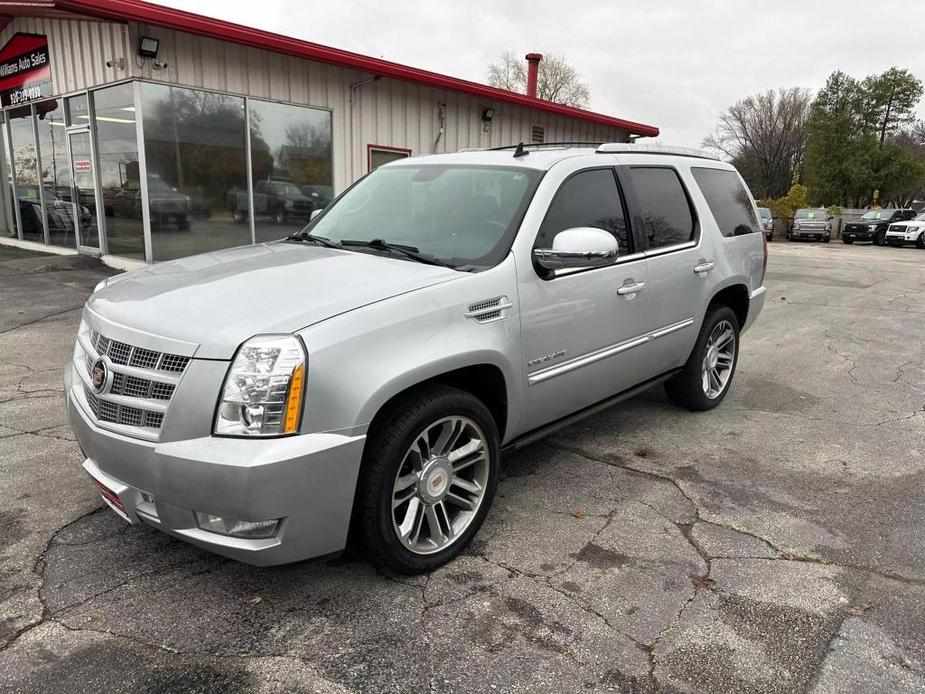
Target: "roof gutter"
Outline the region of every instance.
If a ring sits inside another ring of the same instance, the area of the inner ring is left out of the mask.
[[[481,84],[285,36],[138,0],[52,0],[54,8],[110,21],[124,22],[131,21],[198,35],[362,71],[382,76],[470,94],[626,130],[632,135],[655,137],[660,133],[657,127],[579,109],[496,88]]]

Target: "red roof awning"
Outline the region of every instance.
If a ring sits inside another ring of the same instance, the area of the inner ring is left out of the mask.
[[[17,9],[16,14],[29,14],[29,9],[53,9],[99,19],[121,22],[132,21],[207,37],[367,72],[372,74],[469,94],[594,123],[623,129],[634,135],[655,137],[660,133],[657,127],[558,104],[481,84],[388,61],[325,46],[213,18],[137,0],[33,0],[33,2],[0,2],[0,13]]]

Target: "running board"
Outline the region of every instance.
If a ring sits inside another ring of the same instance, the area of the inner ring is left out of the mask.
[[[547,436],[570,426],[588,417],[598,413],[635,396],[668,379],[680,372],[682,368],[678,368],[665,373],[576,412],[518,437],[501,447],[501,454],[509,453],[535,442]]]

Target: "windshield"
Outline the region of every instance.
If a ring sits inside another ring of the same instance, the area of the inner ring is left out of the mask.
[[[870,210],[864,213],[860,218],[860,220],[869,220],[876,221],[889,219],[893,214],[896,211],[892,209],[882,209],[880,210]]]
[[[912,220],[912,221],[921,222],[925,221],[925,212],[924,212],[922,213],[921,213]]]
[[[771,219],[772,217],[770,209],[768,208],[759,207],[758,210],[759,214],[762,219]]]
[[[796,211],[794,218],[796,219],[819,220],[825,220],[827,216],[825,210],[815,209],[800,209]]]
[[[470,269],[490,267],[498,263],[508,252],[510,243],[541,176],[541,172],[529,169],[454,165],[403,165],[379,168],[358,182],[331,206],[304,228],[302,232],[336,241],[352,240],[363,241],[382,240],[390,244],[406,245],[455,267]]]

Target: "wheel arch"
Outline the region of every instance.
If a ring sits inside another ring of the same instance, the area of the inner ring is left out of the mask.
[[[743,283],[736,283],[724,287],[720,289],[714,294],[709,303],[707,309],[707,313],[713,306],[726,306],[732,309],[736,316],[740,327],[745,326],[748,317],[750,300],[750,294],[747,286]]]
[[[370,402],[375,404],[370,407],[367,437],[372,436],[387,414],[402,401],[412,397],[418,392],[431,385],[447,385],[470,393],[480,400],[490,411],[498,429],[500,440],[503,441],[512,417],[510,410],[512,399],[510,392],[511,384],[504,371],[499,365],[490,361],[478,360],[463,366],[447,369],[428,375],[420,375],[416,377],[396,379],[387,384],[374,395]]]

